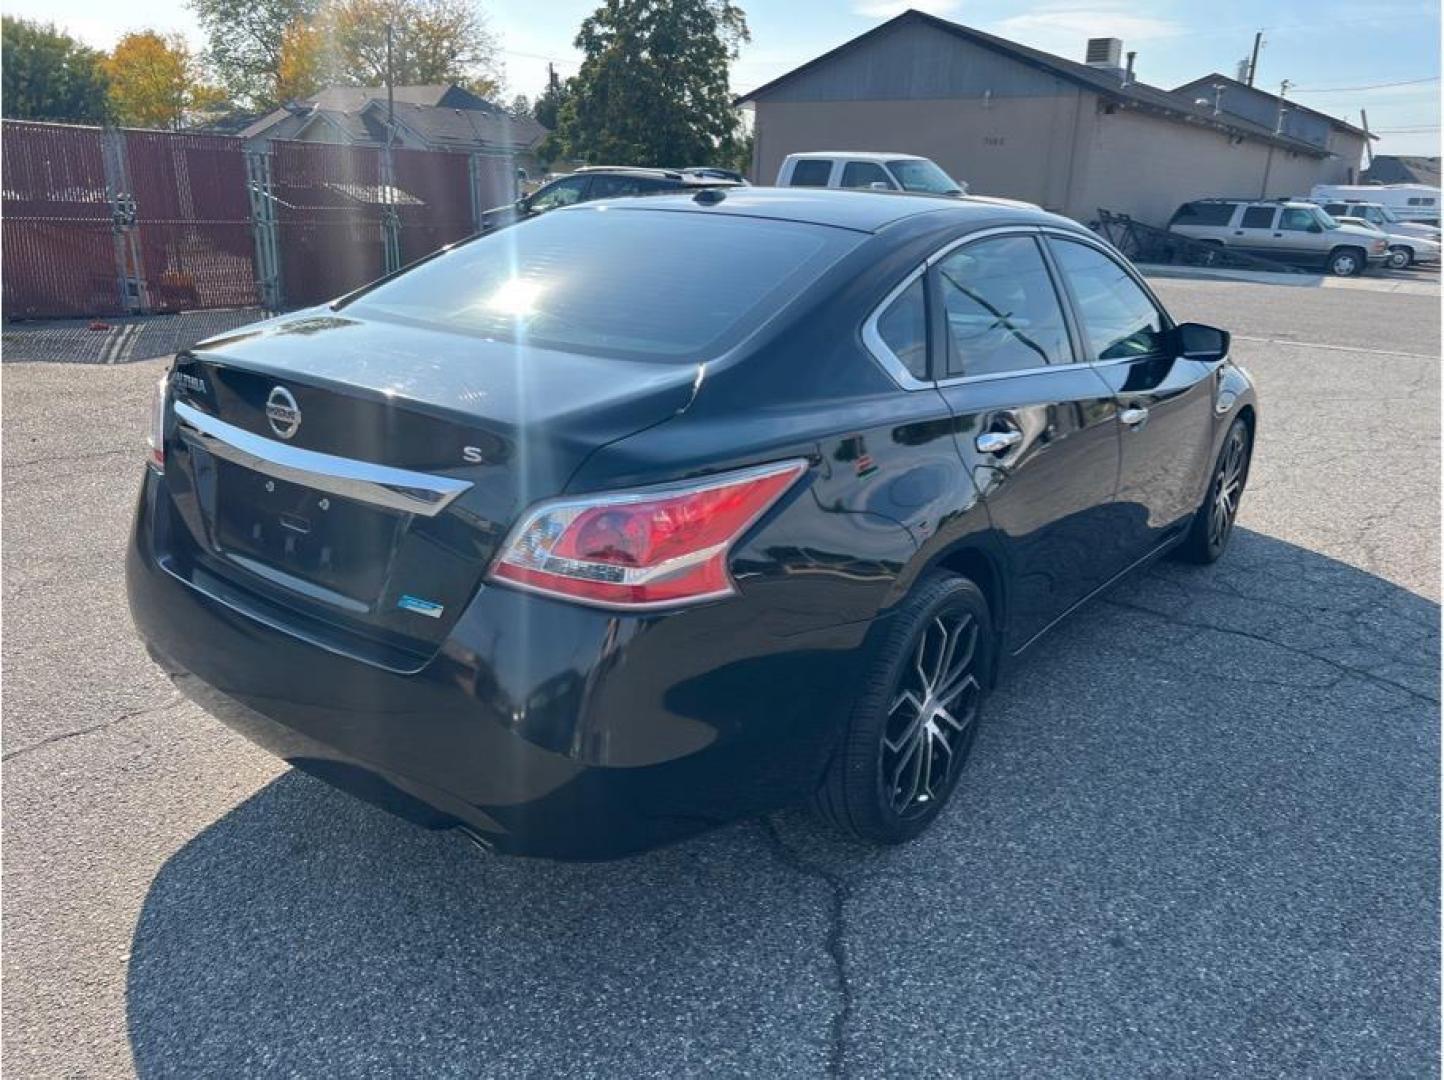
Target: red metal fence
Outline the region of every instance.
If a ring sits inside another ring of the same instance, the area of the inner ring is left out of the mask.
[[[266,151],[251,150],[238,138],[180,133],[92,128],[9,121],[3,122],[3,307],[9,317],[68,316],[249,306],[298,307],[331,299],[476,231],[479,212],[512,198],[514,163],[507,156],[276,141]]]
[[[113,226],[113,204],[108,187],[100,129],[46,124],[4,124],[0,132],[0,191],[3,195],[1,238],[3,245],[3,309],[13,316],[109,314],[125,310]]]
[[[140,239],[142,274],[148,308],[157,311],[251,306],[258,302],[243,142],[234,138],[149,131],[128,131],[124,132],[125,166]]]
[[[288,305],[302,306],[321,302],[381,276],[386,268],[381,150],[371,147],[326,145],[296,142],[274,142],[269,188],[275,200],[282,290]]]
[[[400,149],[392,151],[393,169],[392,183],[395,190],[397,215],[401,227],[400,262],[405,265],[447,244],[470,235],[475,231],[470,157],[462,154]]]

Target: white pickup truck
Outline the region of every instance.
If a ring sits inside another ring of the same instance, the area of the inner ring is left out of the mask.
[[[900,191],[939,195],[961,196],[967,194],[967,184],[953,179],[929,158],[899,153],[843,151],[789,154],[783,162],[776,181],[778,187],[821,187]]]

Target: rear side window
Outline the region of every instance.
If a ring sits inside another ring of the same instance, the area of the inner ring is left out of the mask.
[[[1424,197],[1410,197],[1407,201],[1407,205],[1414,206],[1433,206],[1435,202],[1434,198]]]
[[[913,376],[920,380],[928,379],[927,360],[927,331],[924,278],[920,275],[892,301],[879,317],[876,324],[879,337]]]
[[[1244,213],[1241,224],[1241,228],[1252,229],[1267,229],[1271,227],[1276,211],[1275,207],[1257,206],[1247,208]]]
[[[1108,360],[1150,355],[1159,351],[1164,325],[1163,317],[1153,302],[1119,263],[1092,246],[1072,241],[1050,239],[1049,243],[1057,261],[1074,294],[1082,327],[1088,340],[1092,360]]]
[[[806,159],[795,162],[789,186],[827,187],[832,167],[832,162],[826,160]]]
[[[1031,236],[1009,236],[968,244],[939,262],[936,267],[948,341],[947,375],[968,376],[999,374],[1070,362],[1072,355],[1061,306],[1038,247]]]
[[[852,161],[844,166],[840,186],[844,188],[868,188],[875,183],[880,183],[890,190],[895,188],[884,169],[876,163]]]
[[[1195,202],[1183,204],[1175,214],[1171,224],[1177,224],[1199,226],[1226,226],[1233,215],[1236,203]]]
[[[730,347],[795,297],[862,238],[856,232],[805,223],[646,210],[647,199],[550,213],[466,243],[362,294],[345,307],[359,317],[390,319],[548,348],[603,356],[695,362]]]

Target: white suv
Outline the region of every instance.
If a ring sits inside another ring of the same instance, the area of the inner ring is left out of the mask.
[[[955,181],[929,158],[897,153],[836,151],[789,154],[784,160],[776,181],[777,187],[821,187],[900,191],[940,195],[962,196],[968,191],[966,183]]]
[[[1215,199],[1196,200],[1182,205],[1169,221],[1168,231],[1259,257],[1285,263],[1321,266],[1339,277],[1362,273],[1367,266],[1382,266],[1388,258],[1388,242],[1379,233],[1353,225],[1342,225],[1313,203],[1285,199],[1275,200]]]

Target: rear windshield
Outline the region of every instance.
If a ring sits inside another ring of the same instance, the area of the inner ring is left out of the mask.
[[[464,244],[358,296],[346,306],[357,317],[388,318],[572,352],[639,359],[696,361],[731,347],[796,296],[825,269],[865,238],[859,233],[818,225],[715,214],[641,210],[605,205],[555,211]]]

